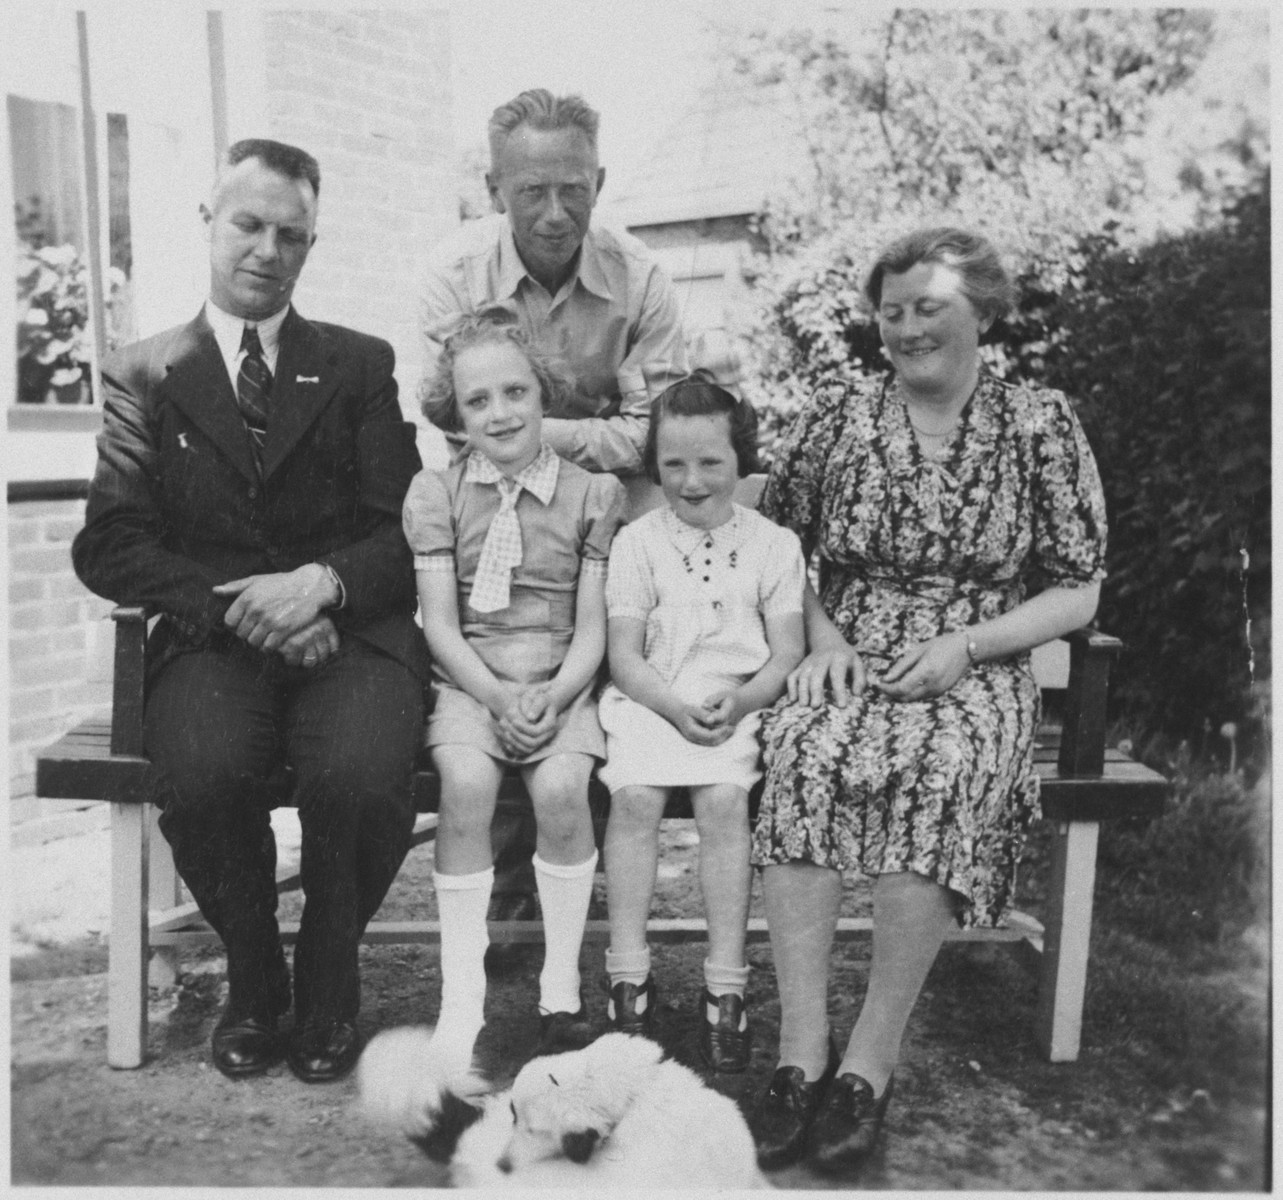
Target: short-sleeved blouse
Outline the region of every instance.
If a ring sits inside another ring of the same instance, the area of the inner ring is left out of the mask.
[[[796,535],[737,503],[731,521],[710,531],[683,523],[668,505],[650,511],[621,530],[612,549],[606,591],[607,612],[609,617],[631,617],[646,622],[642,657],[668,683],[701,687],[741,682],[753,676],[770,658],[763,618],[801,612],[805,579],[804,566]]]
[[[781,447],[763,497],[762,512],[797,532],[807,553],[819,552],[821,604],[844,637],[866,654],[871,671],[882,671],[907,645],[997,617],[1045,586],[1086,586],[1103,578],[1106,526],[1103,494],[1093,457],[1073,410],[1062,393],[1028,385],[1005,384],[984,373],[939,459],[922,454],[894,380],[836,383],[821,389],[799,415]],[[970,900],[969,921],[996,922],[1009,902],[1020,844],[1038,795],[1031,757],[1040,699],[1024,655],[978,665],[944,695],[925,702],[897,702],[870,688],[848,709],[778,705],[762,723],[767,780],[753,847],[757,863],[802,859],[871,873],[910,869],[952,888]]]
[[[454,564],[461,631],[497,678],[522,683],[541,683],[553,677],[563,661],[574,632],[576,595],[581,570],[605,572],[614,535],[623,518],[627,495],[614,475],[592,474],[567,461],[560,460],[555,491],[547,504],[524,488],[515,506],[522,537],[522,561],[512,572],[508,607],[492,612],[477,612],[468,602],[487,532],[500,507],[498,487],[465,480],[465,460],[444,469],[421,471],[411,482],[403,508],[403,527],[418,570],[434,570],[441,562]],[[494,757],[509,761],[500,747],[484,707],[458,689],[439,664],[433,662],[436,703],[429,724],[429,744],[462,739],[478,744]],[[561,733],[540,755],[572,751],[602,755],[605,746],[587,687],[565,714]]]
[[[667,505],[644,515],[621,531],[612,550],[606,592],[608,617],[645,621],[643,657],[685,703],[701,704],[713,693],[736,687],[753,677],[770,659],[766,620],[802,612],[805,571],[797,536],[738,504],[729,522],[708,531],[683,523]],[[714,747],[689,743],[669,721],[623,694],[612,683],[601,696],[600,716],[607,735],[608,759],[599,776],[612,792],[628,786],[695,786],[726,783],[749,791],[762,774],[757,734],[761,712],[746,713],[729,739]]]

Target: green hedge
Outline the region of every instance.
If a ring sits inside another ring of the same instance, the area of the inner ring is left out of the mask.
[[[1063,292],[1052,312],[1060,335],[1047,350],[1043,379],[1077,397],[1105,479],[1111,523],[1110,574],[1103,591],[1100,623],[1128,643],[1113,692],[1117,705],[1144,731],[1202,744],[1211,729],[1215,746],[1223,723],[1257,719],[1252,683],[1269,678],[1270,506],[1270,256],[1268,190],[1245,198],[1216,229],[1159,241],[1135,253],[1095,253],[1080,282]]]
[[[1075,400],[1102,468],[1111,522],[1109,570],[1098,623],[1128,643],[1112,693],[1115,715],[1144,751],[1150,742],[1190,743],[1197,752],[1226,749],[1219,732],[1226,722],[1236,723],[1238,753],[1263,741],[1265,682],[1269,678],[1270,494],[1269,355],[1269,179],[1238,203],[1215,228],[1163,239],[1134,252],[1119,248],[1110,230],[1081,239],[1054,261],[1027,261],[1020,273],[1023,301],[1014,316],[991,331],[981,352],[1000,377],[1033,379],[1059,388]],[[763,449],[768,458],[777,436],[821,377],[834,372],[882,372],[886,367],[875,325],[859,293],[866,264],[845,251],[800,266],[769,308],[755,399],[762,411]]]

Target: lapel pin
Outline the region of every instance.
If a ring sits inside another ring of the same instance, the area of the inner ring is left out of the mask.
[[[178,433],[178,441],[181,448],[185,449],[189,448],[188,446],[187,435],[184,433]]]
[[[319,376],[306,376],[298,375],[296,378],[296,383],[319,383]]]

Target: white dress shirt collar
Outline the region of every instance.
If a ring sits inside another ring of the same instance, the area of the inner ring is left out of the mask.
[[[270,317],[257,321],[246,321],[222,310],[210,299],[205,304],[205,314],[213,332],[234,388],[242,356],[241,345],[244,327],[248,324],[257,328],[265,362],[269,370],[275,375],[282,326],[289,309],[289,304]]]

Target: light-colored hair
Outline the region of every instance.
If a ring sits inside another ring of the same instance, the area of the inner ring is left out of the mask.
[[[864,290],[875,310],[879,307],[884,277],[888,274],[902,274],[920,263],[940,263],[957,271],[961,280],[961,289],[981,317],[998,319],[1007,316],[1015,305],[1017,290],[992,243],[983,236],[955,227],[942,226],[919,229],[899,238],[883,249],[868,275]]]
[[[459,432],[462,426],[454,384],[454,366],[460,354],[470,348],[485,344],[510,344],[516,347],[528,361],[540,387],[543,411],[548,412],[553,405],[562,403],[570,394],[572,386],[568,375],[555,357],[539,349],[510,313],[501,309],[481,309],[465,317],[446,339],[432,375],[424,379],[419,392],[421,411],[432,424],[446,432]]]
[[[267,168],[291,180],[309,183],[315,198],[319,199],[320,177],[319,164],[314,156],[298,147],[269,139],[251,138],[235,142],[227,150],[220,165],[211,193],[209,207],[211,211],[216,211],[227,176],[233,168],[248,159],[257,159]]]
[[[599,114],[578,95],[555,96],[545,88],[527,90],[495,109],[489,121],[488,130],[492,167],[497,164],[504,144],[516,129],[525,125],[537,130],[577,129],[584,134],[592,150],[596,154]]]

